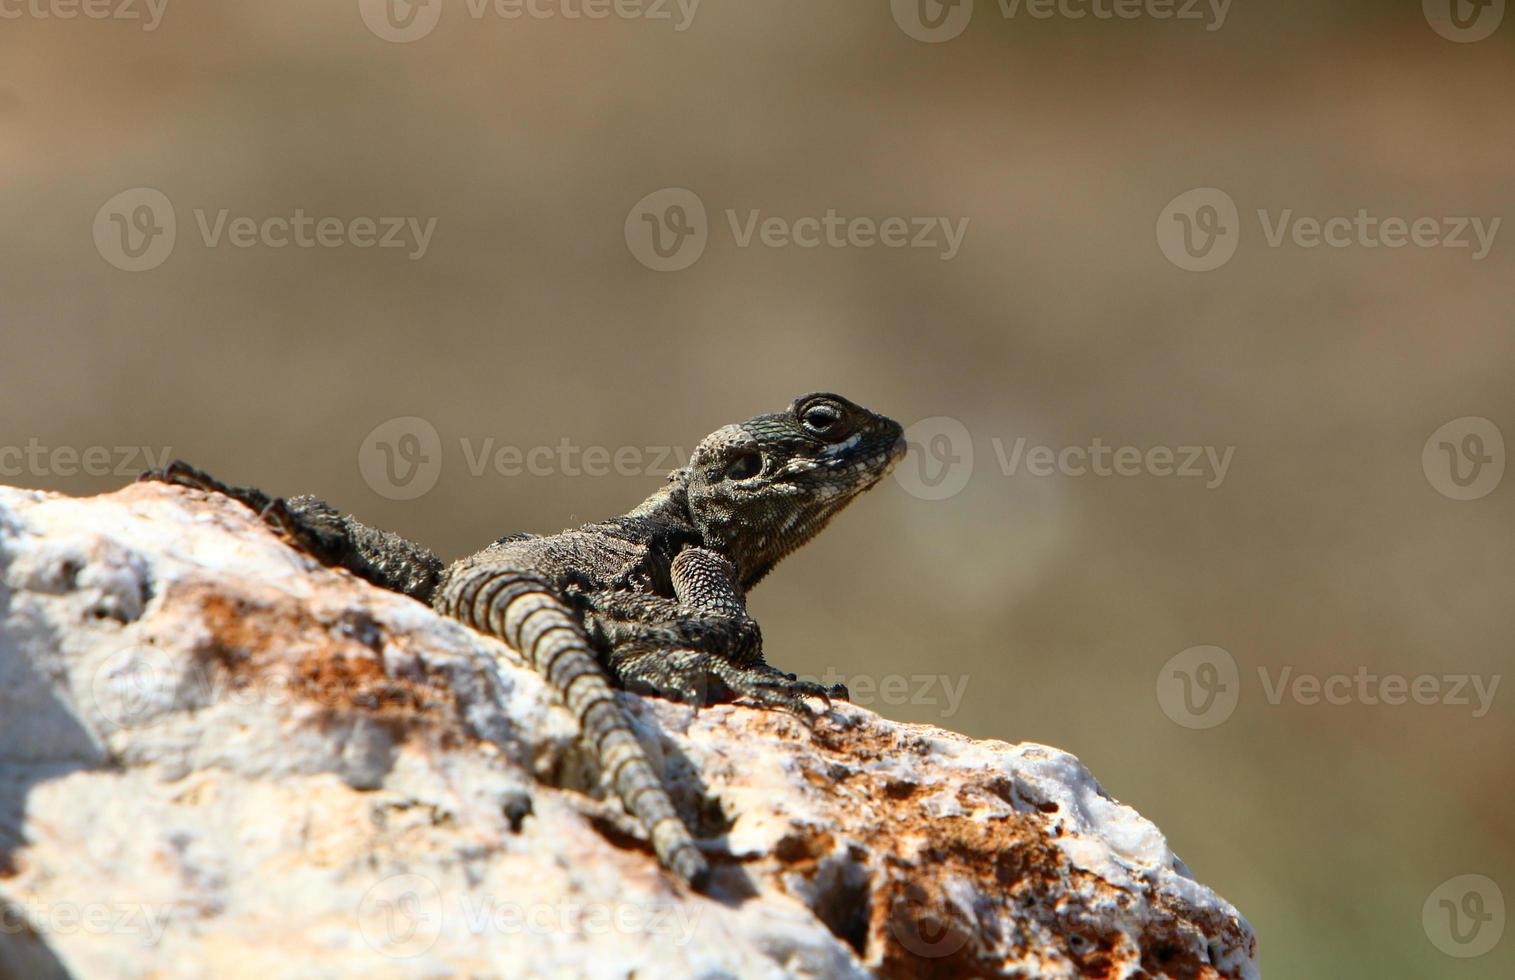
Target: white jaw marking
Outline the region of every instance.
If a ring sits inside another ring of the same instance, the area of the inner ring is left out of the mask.
[[[862,433],[858,432],[842,442],[833,445],[826,448],[820,455],[827,457],[834,456],[845,453],[856,447],[860,442],[862,437]]]

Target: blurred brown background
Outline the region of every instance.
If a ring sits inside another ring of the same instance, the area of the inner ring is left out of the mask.
[[[1479,873],[1515,901],[1514,691],[1501,686],[1481,718],[1475,704],[1310,703],[1269,687],[1289,675],[1477,675],[1486,688],[1511,660],[1515,476],[1477,500],[1452,500],[1421,448],[1445,422],[1481,416],[1515,438],[1515,229],[1499,229],[1485,258],[1474,248],[1270,245],[1258,210],[1312,217],[1499,218],[1515,210],[1515,15],[1480,40],[1442,38],[1418,3],[1236,3],[1173,19],[1040,18],[980,0],[959,35],[930,44],[910,35],[910,5],[706,1],[667,18],[572,18],[578,0],[542,0],[543,16],[473,16],[465,0],[424,7],[292,2],[168,4],[158,22],[38,16],[34,1],[0,24],[0,447],[40,447],[0,481],[87,494],[114,489],[141,463],[112,456],[113,473],[72,475],[56,448],[162,446],[227,478],[286,493],[309,491],[456,557],[511,529],[551,530],[624,510],[659,484],[663,471],[590,476],[552,462],[540,476],[472,472],[481,446],[690,448],[707,430],[831,388],[901,420],[958,419],[972,446],[906,460],[902,472],[955,459],[963,490],[938,501],[888,480],[762,586],[752,600],[776,663],[866,685],[906,677],[905,703],[871,702],[889,716],[1075,751],[1113,794],[1156,821],[1200,879],[1237,904],[1258,930],[1268,977],[1503,977],[1515,975],[1515,934],[1475,959],[1446,955],[1447,937],[1422,908],[1448,878]],[[739,245],[727,213],[968,221],[961,249]],[[236,216],[436,219],[427,250],[210,245],[198,224]],[[1004,473],[995,450],[1025,446],[1235,447],[1225,478]],[[1236,202],[1236,254],[1210,272],[1181,269],[1158,244],[1170,200],[1208,186]],[[402,415],[423,418],[440,436],[436,485],[414,500],[380,492],[358,463],[375,427]],[[682,271],[653,271],[634,254],[637,202],[664,187],[692,191],[708,212],[705,252]],[[1192,729],[1172,718],[1170,658],[1198,644],[1224,647],[1237,666],[1234,714]],[[112,234],[141,235],[137,198],[110,212],[114,196],[144,186],[165,195],[177,225],[172,250],[155,269],[125,272],[108,261]],[[414,14],[432,29],[406,44],[379,36]],[[938,673],[963,692],[957,704],[909,679]]]

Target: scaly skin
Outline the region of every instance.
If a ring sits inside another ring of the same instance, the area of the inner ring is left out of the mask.
[[[698,444],[687,466],[674,472],[666,485],[624,516],[553,535],[515,534],[446,567],[430,550],[391,533],[368,527],[313,497],[272,498],[253,488],[229,486],[179,461],[142,477],[226,494],[257,510],[265,521],[317,559],[424,602],[520,651],[569,706],[624,804],[645,829],[663,865],[698,889],[708,880],[709,868],[631,727],[611,685],[697,704],[742,699],[811,718],[808,699],[847,698],[845,689],[800,681],[765,662],[759,625],[746,612],[745,595],[777,562],[816,535],[837,512],[884,477],[905,451],[900,425],[835,395],[820,393],[800,397],[788,409],[718,429]]]

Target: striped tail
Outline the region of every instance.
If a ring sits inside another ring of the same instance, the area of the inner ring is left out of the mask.
[[[604,772],[608,772],[621,800],[649,834],[654,849],[663,865],[697,889],[703,888],[710,871],[630,725],[577,619],[563,602],[538,576],[482,563],[444,581],[434,600],[438,609],[476,629],[499,638],[524,655],[557,692],[576,717]]]

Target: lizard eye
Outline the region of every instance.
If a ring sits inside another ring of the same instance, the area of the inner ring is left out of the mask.
[[[808,408],[802,413],[801,420],[804,425],[813,432],[820,435],[831,435],[841,420],[841,414],[832,406],[822,403]]]
[[[762,470],[762,456],[756,452],[747,452],[736,458],[733,462],[729,464],[725,472],[726,478],[733,480],[746,480],[755,476]]]

